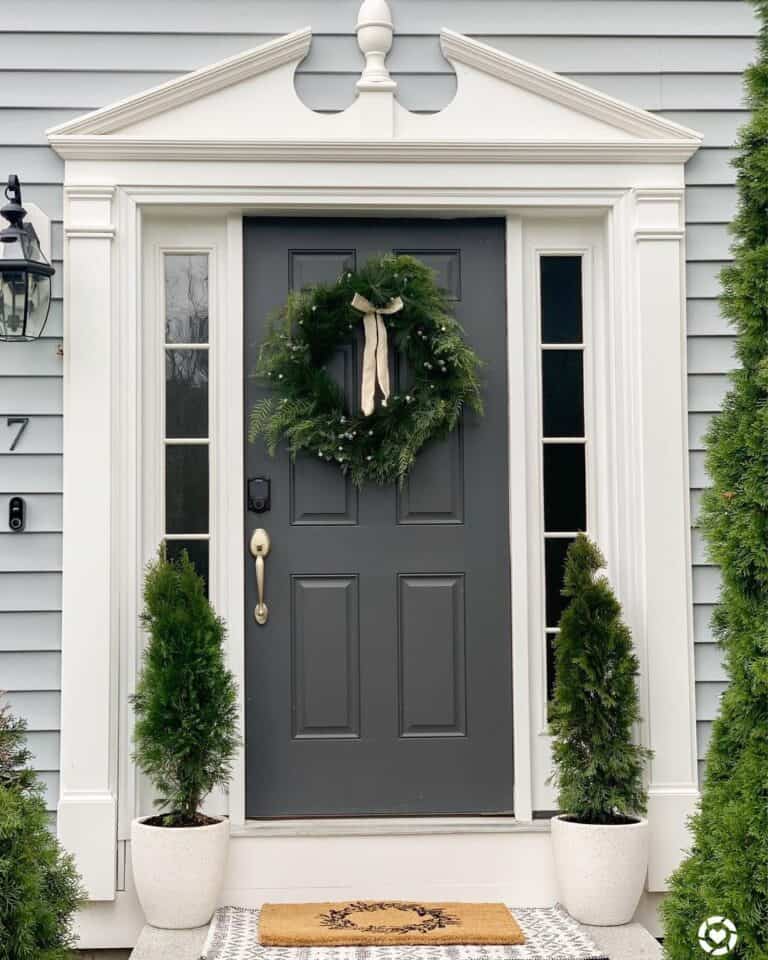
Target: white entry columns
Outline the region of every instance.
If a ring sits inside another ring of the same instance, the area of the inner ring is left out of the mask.
[[[649,809],[652,848],[648,882],[649,890],[663,890],[689,841],[685,818],[693,812],[698,793],[693,661],[686,383],[684,213],[682,190],[637,190],[636,195],[635,243],[636,289],[641,355],[642,425],[643,470],[641,488],[644,596],[645,640],[643,665],[648,741],[655,754],[650,766]]]
[[[114,326],[113,204],[115,188],[111,186],[67,188],[65,199],[64,362],[63,447],[63,531],[61,780],[57,830],[66,848],[75,852],[90,900],[112,899],[115,893],[117,736],[115,702],[117,675],[116,620],[120,591],[114,576],[114,560],[121,547],[113,538],[117,507],[113,498],[115,434],[113,430]]]

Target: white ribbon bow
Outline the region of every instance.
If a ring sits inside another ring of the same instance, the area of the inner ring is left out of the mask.
[[[352,307],[364,314],[363,318],[365,337],[361,392],[361,408],[364,415],[368,416],[374,412],[376,383],[377,378],[383,398],[382,405],[386,406],[390,393],[388,362],[388,341],[383,316],[395,314],[404,308],[400,297],[392,298],[385,307],[378,308],[356,292],[351,303]]]

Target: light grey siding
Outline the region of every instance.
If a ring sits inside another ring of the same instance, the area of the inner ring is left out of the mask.
[[[718,269],[730,256],[726,225],[735,210],[731,146],[745,118],[740,73],[753,56],[755,24],[751,8],[740,0],[391,0],[398,34],[389,62],[399,82],[401,101],[411,109],[433,111],[449,103],[456,85],[451,67],[442,57],[436,35],[443,24],[701,131],[706,143],[687,169],[689,386],[692,504],[706,482],[701,439],[709,418],[722,401],[733,356],[733,339],[716,303]],[[25,187],[25,199],[38,203],[53,219],[53,265],[62,267],[62,162],[46,145],[45,129],[71,117],[310,23],[316,37],[295,81],[301,96],[316,110],[340,110],[352,101],[361,61],[352,30],[360,0],[137,0],[120,4],[93,0],[39,0],[34,4],[11,4],[3,11],[0,98],[0,175],[17,171]],[[57,351],[62,328],[61,273],[59,268],[46,339],[32,345],[0,346],[0,689],[9,689],[13,705],[28,718],[36,764],[45,777],[52,809],[57,797],[61,564],[61,360]],[[718,572],[708,565],[699,536],[693,535],[698,733],[702,757],[725,676],[707,623],[718,594]],[[29,528],[21,536],[5,533],[8,495],[27,495]],[[30,415],[31,423],[15,454],[7,453],[11,434],[4,419],[11,414]]]

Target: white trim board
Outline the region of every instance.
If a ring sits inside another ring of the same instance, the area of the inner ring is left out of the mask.
[[[145,361],[144,304],[152,304],[151,275],[142,265],[150,221],[216,252],[219,341],[210,355],[219,387],[212,406],[214,481],[220,486],[213,519],[219,534],[212,556],[212,596],[230,623],[230,655],[234,670],[243,672],[242,398],[241,394],[242,280],[241,218],[244,214],[505,215],[510,254],[522,257],[528,220],[600,222],[604,319],[596,338],[606,379],[594,412],[595,441],[601,444],[594,522],[641,655],[645,723],[640,736],[657,751],[649,772],[653,839],[649,889],[660,890],[687,840],[684,818],[697,797],[693,687],[685,402],[683,161],[700,143],[696,135],[469,40],[443,33],[457,66],[458,96],[441,114],[414,117],[398,106],[390,89],[362,91],[348,112],[330,117],[314,114],[298,101],[293,86],[294,59],[310,38],[302,32],[227,65],[206,69],[52,131],[51,143],[65,158],[65,372],[64,549],[61,837],[77,857],[92,899],[115,898],[115,847],[139,801],[128,756],[130,719],[125,695],[132,689],[140,640],[136,626],[146,545],[158,534],[144,477],[153,469],[142,408],[153,376]],[[541,708],[531,690],[533,619],[520,604],[536,562],[513,522],[516,820],[529,823],[534,801],[532,735]],[[239,839],[227,888],[250,882],[244,846],[257,841],[244,821],[242,763],[232,786],[229,812]],[[509,327],[518,330],[528,293],[508,271]],[[524,354],[509,347],[515,404],[526,403]],[[333,839],[364,862],[374,838],[357,835]],[[281,844],[311,842],[294,835],[257,839],[271,845],[271,863],[280,864]],[[512,501],[529,490],[529,472],[521,466],[510,475]],[[509,427],[514,450],[527,443],[528,424],[521,417]],[[469,834],[460,849],[487,850],[485,839]],[[511,829],[505,843],[523,843],[524,833]],[[458,842],[459,830],[445,823],[450,842]]]
[[[425,162],[442,164],[474,162],[487,164],[524,162],[619,163],[685,163],[693,152],[691,143],[648,139],[614,143],[597,140],[552,140],[545,143],[534,139],[485,141],[445,140],[395,140],[383,143],[373,139],[348,139],[323,142],[295,139],[261,140],[158,140],[151,138],[106,138],[98,136],[53,137],[50,143],[62,158],[90,160],[136,160],[147,159],[189,161],[276,161],[353,163],[388,160],[392,162]]]

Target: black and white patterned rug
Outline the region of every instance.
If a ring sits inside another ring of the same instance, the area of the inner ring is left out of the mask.
[[[510,908],[527,938],[524,946],[399,946],[363,947],[359,946],[337,947],[266,947],[260,945],[258,933],[259,910],[234,907],[221,907],[214,914],[203,950],[202,960],[609,960],[583,929],[561,908]]]

